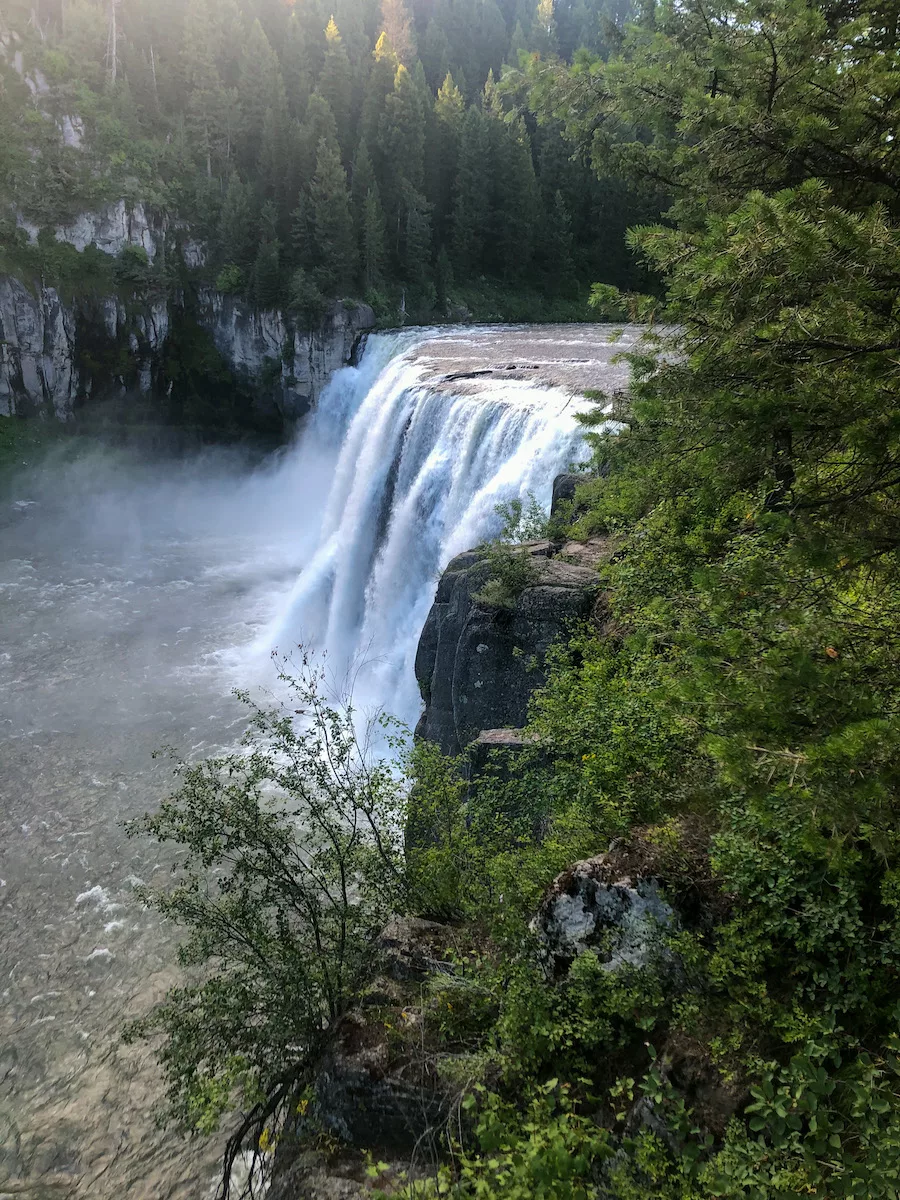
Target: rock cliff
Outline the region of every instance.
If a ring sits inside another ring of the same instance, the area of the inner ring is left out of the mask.
[[[314,405],[324,384],[333,372],[350,361],[360,334],[372,328],[375,322],[373,310],[366,304],[346,305],[340,302],[332,304],[316,329],[299,329],[279,311],[257,311],[236,298],[207,289],[200,293],[200,321],[212,336],[217,349],[235,373],[251,382],[260,382],[268,374],[267,399],[286,419],[297,419]]]
[[[535,542],[519,548],[532,559],[531,578],[508,608],[486,603],[481,594],[491,570],[486,553],[472,550],[455,558],[444,573],[420,639],[416,659],[416,675],[426,707],[416,731],[417,736],[436,743],[445,754],[458,754],[484,731],[524,725],[530,694],[544,683],[546,651],[574,625],[598,613],[603,604],[596,567],[608,545],[599,539],[586,543]]]
[[[84,347],[102,345],[107,361],[116,360],[108,383],[121,397],[150,394],[173,323],[181,311],[181,296],[126,298],[118,296],[64,300],[54,287],[30,288],[12,276],[0,276],[0,415],[49,415],[67,421],[97,394],[96,353],[84,353]],[[261,411],[276,411],[288,421],[299,417],[313,405],[332,372],[349,361],[358,336],[375,324],[369,306],[334,304],[316,330],[297,330],[278,312],[258,312],[232,298],[208,290],[202,294],[197,315],[227,365],[250,388]]]
[[[105,362],[104,398],[149,395],[154,389],[163,353],[176,321],[185,313],[188,299],[184,290],[165,290],[158,281],[131,293],[127,290],[98,298],[80,293],[65,299],[55,287],[30,285],[11,275],[0,276],[0,415],[47,415],[69,421],[80,407],[99,397],[100,383],[99,360]],[[359,335],[374,326],[374,315],[369,305],[334,303],[316,328],[301,328],[279,311],[259,311],[235,297],[202,287],[190,300],[191,316],[211,337],[218,352],[262,413],[277,414],[288,423],[303,415],[313,405],[332,372],[349,361]],[[178,222],[121,199],[55,228],[52,236],[81,253],[90,247],[115,259],[131,246],[142,250],[149,265],[180,260],[189,273],[205,264],[205,248]],[[20,237],[34,246],[40,233],[37,226],[19,215]]]

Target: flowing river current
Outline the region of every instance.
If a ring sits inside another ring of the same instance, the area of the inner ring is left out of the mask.
[[[165,873],[154,845],[127,840],[121,823],[155,805],[171,783],[170,767],[153,752],[168,744],[195,758],[235,744],[245,717],[230,688],[270,682],[269,654],[302,642],[326,653],[335,677],[353,676],[357,704],[385,708],[413,725],[421,709],[411,663],[440,572],[453,555],[497,533],[497,504],[532,494],[546,507],[554,475],[586,456],[578,414],[586,387],[614,390],[624,384],[624,369],[611,360],[638,335],[632,329],[614,346],[602,325],[413,331],[370,337],[359,365],[336,373],[292,446],[259,466],[230,451],[150,463],[100,450],[22,470],[0,494],[0,1200],[10,1197],[157,1200],[209,1197],[221,1144],[215,1137],[187,1142],[154,1127],[161,1082],[145,1048],[120,1045],[122,1022],[146,1010],[175,981],[174,932],[135,904],[133,887]]]

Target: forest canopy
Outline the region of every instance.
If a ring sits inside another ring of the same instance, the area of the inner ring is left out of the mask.
[[[627,1],[439,0],[432,3],[380,0],[222,0],[44,0],[36,7],[14,6],[10,21],[25,48],[25,73],[14,67],[13,42],[0,66],[0,195],[9,225],[17,212],[39,227],[52,226],[102,202],[126,196],[174,214],[209,249],[209,280],[264,307],[289,306],[311,316],[323,297],[401,295],[413,310],[446,312],[452,295],[488,285],[510,293],[530,288],[584,310],[588,285],[598,279],[627,288],[642,278],[623,241],[626,228],[640,212],[657,213],[656,189],[629,189],[613,174],[599,178],[565,140],[559,119],[535,120],[520,67],[532,58],[569,60],[580,47],[606,57],[630,12]],[[75,118],[79,138],[58,135]]]

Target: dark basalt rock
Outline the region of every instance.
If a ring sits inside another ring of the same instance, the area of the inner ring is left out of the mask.
[[[490,573],[485,555],[473,550],[454,559],[441,577],[434,603],[422,632],[416,658],[416,674],[426,707],[416,735],[437,744],[445,754],[457,755],[484,730],[525,725],[530,694],[545,682],[545,660],[548,649],[576,624],[593,616],[603,604],[596,566],[608,547],[599,541],[587,544],[568,544],[561,549],[546,541],[521,547],[534,561],[533,577],[509,607],[493,606],[478,599]]]

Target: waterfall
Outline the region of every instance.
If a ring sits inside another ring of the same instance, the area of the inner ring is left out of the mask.
[[[331,671],[340,679],[352,672],[354,699],[357,707],[383,707],[413,725],[421,707],[413,670],[416,647],[441,572],[453,556],[500,532],[496,505],[532,494],[547,508],[554,476],[584,456],[583,434],[575,416],[582,402],[557,389],[537,388],[521,381],[480,379],[461,390],[436,378],[427,358],[428,337],[447,338],[447,330],[371,336],[359,366],[342,369],[330,381],[285,468],[294,481],[298,515],[304,527],[304,567],[274,622],[264,631],[259,648],[286,650],[300,642],[327,654]],[[472,330],[450,336],[472,338]]]

